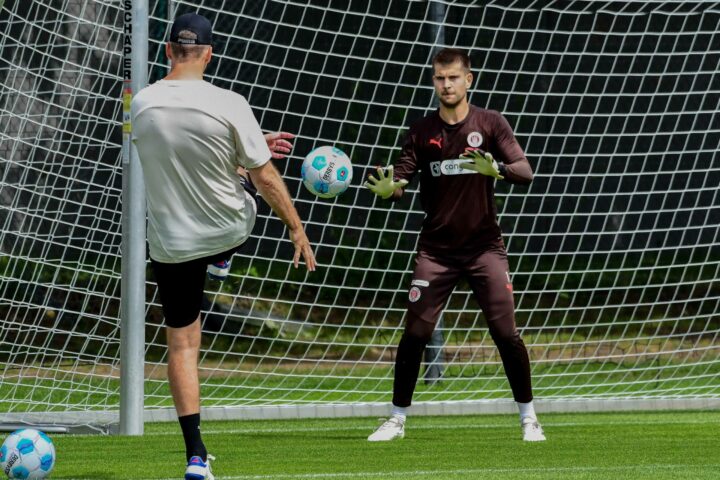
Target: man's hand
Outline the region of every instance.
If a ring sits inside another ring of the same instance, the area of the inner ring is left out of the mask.
[[[287,141],[296,137],[292,134],[287,132],[275,132],[273,133],[269,133],[264,135],[267,145],[270,150],[273,159],[281,159],[285,158],[285,154],[289,153],[293,147],[293,144]]]
[[[305,232],[303,228],[301,227],[290,230],[290,237],[295,247],[295,251],[293,263],[295,268],[299,268],[299,261],[301,256],[303,257],[308,271],[315,271],[316,267],[316,262],[313,251]]]
[[[393,172],[393,166],[391,165],[387,167],[387,175],[381,167],[377,167],[378,179],[371,174],[368,175],[368,182],[363,183],[370,191],[384,199],[389,199],[398,188],[403,188],[408,184],[407,180],[394,181]]]
[[[303,258],[309,271],[314,271],[316,267],[316,262],[313,251],[303,227],[299,216],[293,204],[286,186],[283,180],[271,160],[258,167],[249,169],[250,176],[258,191],[266,202],[288,228],[290,237],[295,249],[293,260],[294,267],[298,268],[301,257]]]
[[[460,168],[477,172],[484,175],[493,177],[500,180],[504,178],[499,171],[498,165],[490,153],[477,150],[466,152],[460,156],[460,158],[469,160],[471,162],[459,164]]]

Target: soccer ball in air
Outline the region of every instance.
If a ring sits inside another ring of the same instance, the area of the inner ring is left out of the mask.
[[[351,183],[353,170],[349,157],[340,149],[329,146],[323,146],[315,149],[306,156],[301,169],[301,177],[306,188],[315,195],[322,198],[332,198],[344,192]]]
[[[0,449],[0,470],[11,479],[42,479],[48,476],[54,467],[55,459],[55,450],[51,439],[44,433],[34,429],[27,428],[15,431],[8,436]]]

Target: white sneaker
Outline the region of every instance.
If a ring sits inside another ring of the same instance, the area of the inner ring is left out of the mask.
[[[215,480],[210,467],[210,461],[216,458],[208,454],[207,459],[204,463],[200,456],[193,456],[188,463],[185,474],[185,480]]]
[[[534,442],[545,441],[546,439],[544,432],[542,428],[535,418],[527,417],[521,420],[521,425],[523,433],[523,441]]]
[[[387,420],[372,434],[368,437],[368,441],[374,442],[377,441],[390,441],[396,439],[400,439],[404,438],[404,420],[396,416],[392,416]]]

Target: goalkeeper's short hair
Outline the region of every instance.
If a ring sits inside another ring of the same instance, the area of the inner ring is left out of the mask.
[[[471,67],[471,62],[467,53],[462,50],[454,48],[443,48],[435,54],[432,60],[432,65],[449,65],[459,61],[463,66],[466,71],[470,71]]]

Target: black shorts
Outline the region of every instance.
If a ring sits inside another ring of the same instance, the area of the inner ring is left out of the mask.
[[[165,319],[166,326],[173,328],[182,328],[191,324],[199,317],[204,297],[204,288],[206,277],[207,265],[229,259],[241,248],[242,244],[221,253],[181,263],[163,263],[155,261],[151,257],[151,262]],[[240,176],[240,180],[243,187],[257,204],[257,190],[250,179]]]
[[[162,263],[151,259],[154,276],[158,286],[158,291],[165,319],[166,326],[173,328],[182,328],[191,324],[199,317],[204,297],[204,288],[207,275],[207,265],[224,260],[229,260],[233,254],[241,248],[241,245],[221,253],[181,263]]]
[[[224,260],[229,260],[233,254],[239,250],[242,244],[231,249],[221,253],[181,263],[162,263],[151,259],[154,276],[158,286],[158,291],[165,319],[166,326],[173,328],[181,328],[190,325],[199,317],[204,297],[204,288],[207,275],[207,265]]]

